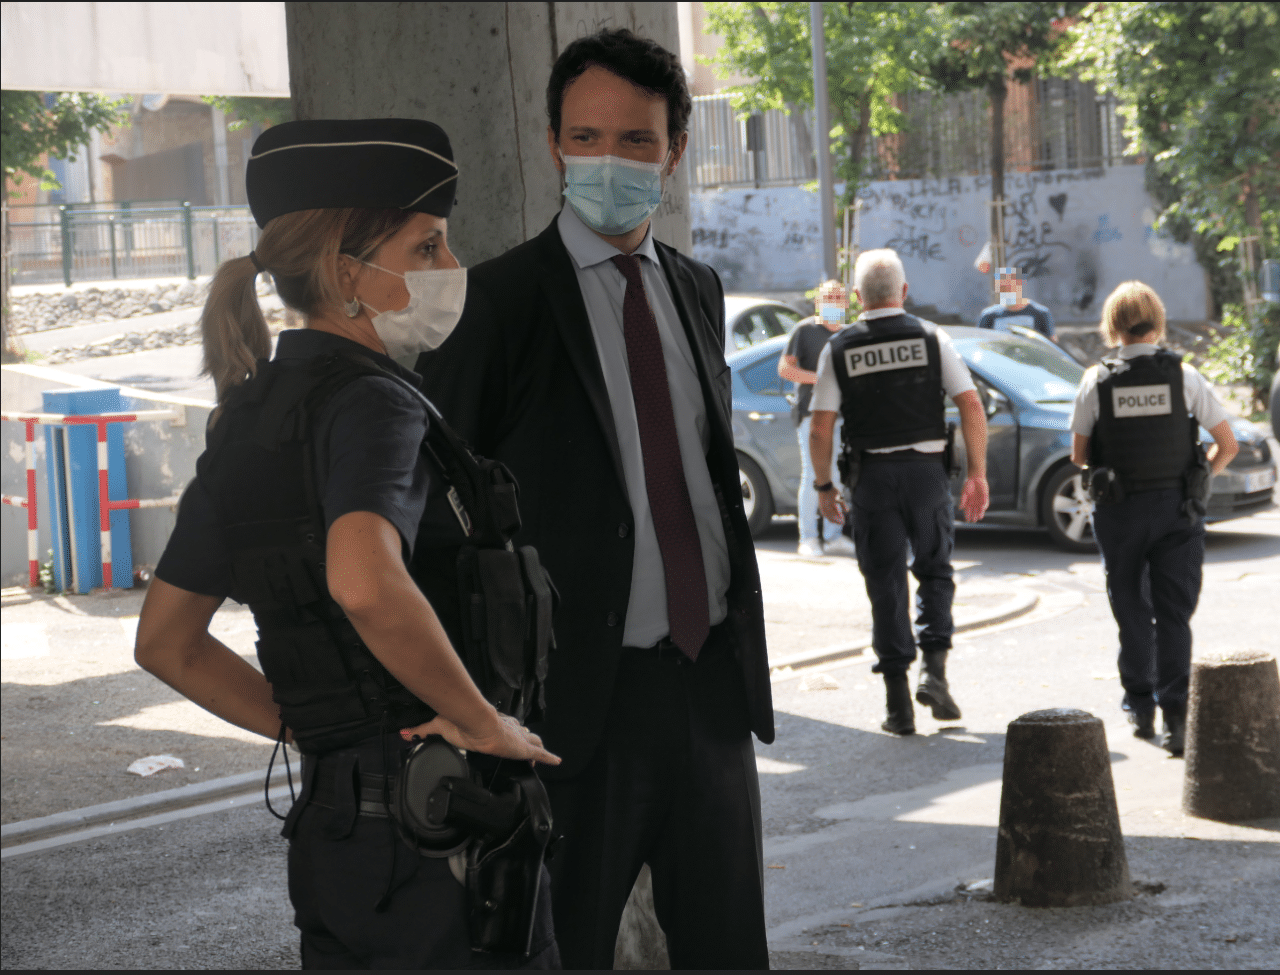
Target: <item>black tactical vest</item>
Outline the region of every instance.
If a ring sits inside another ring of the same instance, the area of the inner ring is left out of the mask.
[[[232,558],[232,597],[251,608],[259,631],[258,656],[284,720],[303,752],[319,753],[349,746],[378,734],[429,721],[436,713],[398,682],[368,649],[327,589],[325,566],[325,523],[316,488],[312,440],[313,424],[331,398],[351,380],[371,374],[402,381],[359,354],[342,351],[299,361],[259,361],[256,374],[229,395],[197,466],[197,475],[214,501]],[[520,527],[514,480],[502,464],[474,458],[424,398],[430,420],[423,446],[456,518],[456,542],[444,551],[455,560],[436,574],[442,585],[429,588],[421,575],[428,558],[415,544],[414,574],[482,691],[499,709],[524,721],[541,708],[554,592],[532,548],[514,550],[508,539]],[[429,540],[441,555],[439,535]]]
[[[1154,353],[1123,360],[1118,356],[1102,360],[1109,377],[1098,383],[1099,417],[1090,442],[1090,465],[1111,469],[1117,474],[1127,493],[1181,486],[1184,474],[1194,465],[1198,438],[1198,422],[1187,414],[1180,357],[1161,349]]]
[[[842,395],[843,438],[846,449],[856,456],[865,450],[901,446],[926,440],[941,440],[947,437],[939,345],[935,326],[905,313],[895,316],[861,321],[841,331],[830,340],[832,367]]]

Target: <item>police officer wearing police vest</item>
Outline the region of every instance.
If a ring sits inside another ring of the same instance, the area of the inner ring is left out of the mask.
[[[422,749],[442,738],[458,749],[517,760],[511,766],[558,762],[527,729],[485,699],[409,570],[408,559],[435,533],[459,545],[464,539],[461,515],[430,499],[442,494],[442,421],[418,391],[416,376],[393,361],[440,344],[460,318],[466,278],[445,241],[458,176],[448,138],[438,126],[419,120],[296,121],[271,128],[257,141],[246,172],[249,203],[262,232],[254,252],[220,266],[202,317],[205,371],[215,379],[218,401],[203,454],[141,612],[136,649],[138,663],[208,711],[268,739],[295,742],[304,755],[301,791],[284,824],[289,843],[289,883],[304,968],[462,968],[473,963],[468,896],[451,860],[416,844],[391,808],[402,760],[417,738]],[[258,629],[261,673],[209,633],[210,619],[228,596],[251,606]],[[270,272],[286,305],[306,315],[306,328],[281,333],[276,354],[255,297],[255,278]],[[544,882],[529,956],[489,956],[481,965],[559,967]]]
[[[1092,526],[1103,558],[1109,600],[1120,632],[1119,670],[1124,696],[1122,704],[1138,738],[1154,739],[1156,706],[1163,712],[1163,747],[1176,756],[1182,755],[1191,659],[1191,619],[1200,593],[1204,552],[1204,516],[1211,475],[1223,470],[1239,450],[1227,414],[1197,370],[1156,345],[1165,335],[1165,311],[1159,296],[1143,282],[1131,281],[1117,286],[1105,303],[1100,327],[1106,341],[1119,349],[1086,372],[1076,398],[1070,424],[1073,435],[1072,462],[1083,468],[1095,506]],[[1206,456],[1200,448],[1199,426],[1207,428],[1215,441]]]
[[[830,470],[833,429],[837,415],[842,416],[846,479],[851,489],[854,540],[873,615],[873,648],[879,660],[872,670],[885,678],[887,713],[882,729],[902,736],[916,733],[908,670],[916,656],[917,639],[924,660],[915,699],[931,708],[935,720],[954,721],[962,715],[949,690],[945,665],[954,630],[951,610],[955,589],[950,558],[954,542],[953,502],[949,490],[949,455],[944,400],[949,395],[959,408],[969,468],[960,503],[967,521],[980,521],[989,504],[986,477],[986,417],[966,365],[943,330],[902,310],[908,288],[901,260],[891,249],[862,252],[855,265],[854,289],[864,308],[856,323],[833,337],[819,359],[813,397],[810,448],[815,471]],[[847,509],[834,484],[815,484],[824,518],[842,523]],[[911,570],[918,581],[916,635],[911,630],[906,572],[908,545],[912,554]]]

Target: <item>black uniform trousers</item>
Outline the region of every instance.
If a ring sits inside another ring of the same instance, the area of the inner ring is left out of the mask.
[[[1119,630],[1120,647],[1118,665],[1124,696],[1123,708],[1137,712],[1152,711],[1158,703],[1164,711],[1184,712],[1187,698],[1191,663],[1191,621],[1201,589],[1205,539],[1204,519],[1187,515],[1181,488],[1135,493],[1119,503],[1096,506],[1093,516],[1094,533],[1102,555],[1109,601]]]
[[[584,771],[570,779],[547,781],[557,832],[564,836],[551,863],[555,933],[565,969],[612,969],[620,917],[643,863],[651,868],[655,912],[665,934],[672,969],[768,969],[764,920],[762,830],[758,779],[740,667],[733,654],[726,625],[715,626],[695,664],[669,644],[647,649],[623,648],[608,721],[599,749]]]
[[[916,642],[925,651],[950,650],[954,630],[952,610],[955,589],[951,559],[954,543],[953,503],[941,455],[901,451],[886,455],[863,453],[859,479],[853,493],[852,518],[858,564],[863,575],[873,617],[873,647],[878,659],[873,672],[889,675],[904,674],[916,658]],[[911,571],[918,581],[914,635],[910,619],[907,577],[908,545],[911,553]]]
[[[388,818],[357,813],[359,799],[355,784],[360,773],[382,774],[382,744],[375,741],[356,748],[358,766],[344,765],[343,784],[335,789],[332,808],[311,801],[318,761],[309,757],[297,816],[291,814],[285,828],[290,840],[288,863],[289,892],[301,938],[301,960],[303,969],[559,969],[549,908],[550,884],[545,868],[531,957],[527,962],[517,956],[471,952],[465,889],[452,873],[447,859],[424,857],[399,838]],[[398,756],[407,746],[396,736],[388,736],[387,749],[390,768],[398,768]],[[374,909],[389,889],[392,893],[384,911]],[[342,752],[325,756],[327,766]]]

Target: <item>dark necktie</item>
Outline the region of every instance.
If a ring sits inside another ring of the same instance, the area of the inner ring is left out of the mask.
[[[647,494],[665,572],[670,638],[691,660],[695,660],[709,633],[709,607],[704,563],[680,452],[663,350],[657,325],[643,285],[638,257],[621,255],[611,258],[626,279],[623,313],[624,334],[644,468]]]

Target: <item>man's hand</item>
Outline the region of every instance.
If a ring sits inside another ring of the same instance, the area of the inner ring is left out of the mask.
[[[824,519],[836,524],[844,524],[846,512],[848,508],[838,488],[834,487],[826,491],[820,492],[818,496],[820,510]]]
[[[966,480],[960,500],[960,506],[966,521],[972,523],[980,521],[989,507],[989,486],[984,476],[971,475]]]
[[[439,716],[424,724],[400,730],[401,737],[407,741],[419,740],[433,734],[439,735],[458,748],[515,760],[527,760],[553,766],[561,764],[561,759],[544,748],[540,737],[519,724],[514,717],[498,714],[498,720],[485,733],[469,735],[452,722]]]

